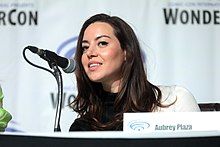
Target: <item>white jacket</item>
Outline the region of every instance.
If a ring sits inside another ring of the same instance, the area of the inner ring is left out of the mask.
[[[200,109],[193,95],[185,88],[178,86],[158,86],[160,89],[162,93],[161,104],[167,106],[165,105],[173,104],[167,107],[157,107],[155,111],[154,109],[154,112],[191,112],[200,111]]]

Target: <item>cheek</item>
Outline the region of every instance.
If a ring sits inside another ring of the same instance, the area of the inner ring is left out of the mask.
[[[119,46],[115,45],[113,46],[112,46],[100,53],[100,55],[101,53],[103,57],[110,59],[113,59],[111,60],[116,59],[117,60],[123,56],[125,55],[121,54],[124,52],[122,50]]]
[[[81,60],[83,66],[86,71],[86,68],[88,64],[88,59],[84,56],[86,55],[82,55]]]
[[[119,50],[121,51],[116,50],[118,51],[112,51],[114,50],[110,51],[108,55],[109,57],[110,58],[111,58],[113,62],[117,62],[120,63],[124,61],[125,57],[124,53],[122,52],[124,51]]]
[[[124,58],[125,58],[123,53],[121,52],[112,52],[107,55],[109,56],[105,56],[108,58],[108,65],[110,69],[116,69],[114,70],[118,69],[117,70],[121,69],[121,67],[124,61],[125,61]]]

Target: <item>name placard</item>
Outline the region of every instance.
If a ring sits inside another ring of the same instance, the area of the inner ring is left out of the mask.
[[[142,113],[124,113],[123,130],[125,132],[145,132],[143,133],[150,132],[169,132],[190,131],[220,131],[220,112],[212,111],[214,112],[164,112]]]

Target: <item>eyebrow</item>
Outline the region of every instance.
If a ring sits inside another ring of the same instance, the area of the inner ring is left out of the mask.
[[[111,37],[107,35],[99,35],[101,36],[97,36],[95,39],[96,41],[101,38],[106,37],[111,39]],[[88,41],[87,40],[83,40],[82,43],[88,43]]]

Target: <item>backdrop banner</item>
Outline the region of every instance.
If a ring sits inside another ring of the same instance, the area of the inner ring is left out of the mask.
[[[147,0],[140,0],[136,1],[132,0],[64,0],[4,0],[0,0],[0,82],[5,96],[4,101],[4,107],[12,114],[13,118],[6,131],[11,132],[53,132],[57,99],[57,84],[55,79],[50,73],[34,67],[27,63],[24,59],[22,54],[23,50],[26,46],[31,45],[44,49],[48,49],[68,58],[73,58],[80,29],[84,21],[94,14],[103,13],[119,16],[129,23],[136,33],[141,44],[144,61],[148,72],[148,77],[151,82],[157,85],[180,85],[190,90],[195,97],[198,103],[208,103],[220,102],[220,93],[217,91],[220,86],[220,41],[220,1],[218,0]],[[68,106],[73,100],[77,93],[75,75],[62,72],[64,89],[63,103],[61,117],[61,126],[62,132],[68,132],[69,128],[71,124],[77,116],[75,112]],[[48,63],[27,50],[26,55],[31,62],[44,67],[49,68]]]

